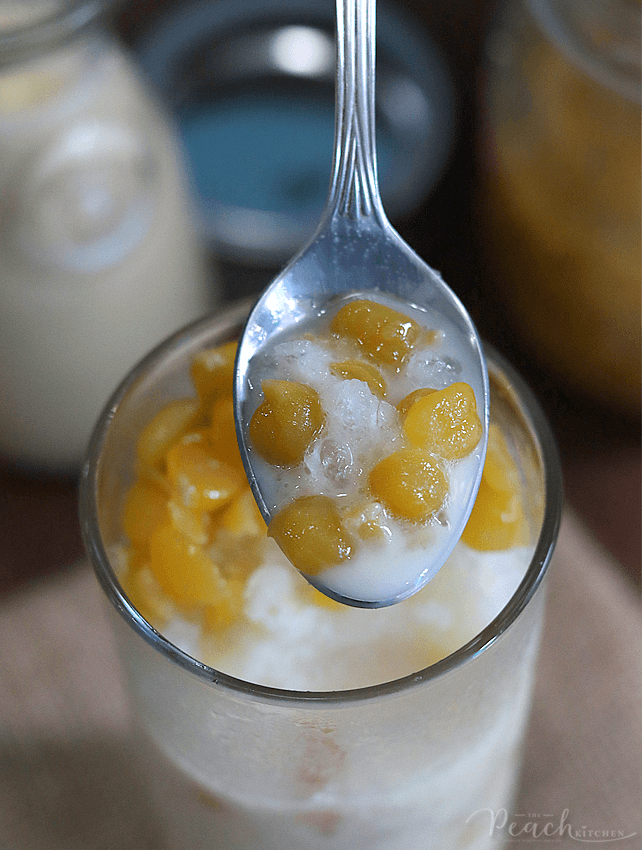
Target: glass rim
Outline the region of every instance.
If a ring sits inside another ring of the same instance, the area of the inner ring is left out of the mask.
[[[474,637],[444,658],[414,673],[382,683],[358,688],[329,691],[305,691],[282,689],[251,683],[217,670],[192,657],[173,644],[144,619],[125,594],[115,573],[101,536],[98,515],[98,481],[101,468],[102,452],[111,424],[122,402],[140,378],[169,354],[177,351],[195,339],[241,328],[254,300],[247,299],[224,308],[217,314],[201,318],[178,331],[156,347],[131,370],[111,396],[98,420],[90,439],[79,482],[79,514],[83,542],[97,578],[108,599],[131,628],[161,655],[206,682],[264,702],[284,702],[328,707],[349,702],[359,702],[398,693],[431,681],[465,664],[490,647],[513,624],[532,598],[544,577],[553,552],[561,520],[562,500],[562,476],[558,451],[550,426],[531,390],[505,359],[485,343],[484,348],[501,370],[507,381],[503,388],[510,395],[534,436],[544,477],[544,512],[539,535],[528,567],[518,587],[498,615]]]

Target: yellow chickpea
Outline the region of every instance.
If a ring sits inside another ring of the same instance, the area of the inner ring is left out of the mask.
[[[221,512],[219,516],[221,528],[225,529],[236,537],[255,536],[264,536],[266,532],[266,525],[250,489],[246,486]]]
[[[462,535],[462,540],[472,548],[483,551],[502,550],[526,543],[528,530],[521,497],[521,484],[518,470],[499,428],[491,423],[489,430],[488,448],[480,486],[470,517]]]
[[[225,584],[219,569],[204,549],[183,536],[172,524],[163,524],[153,532],[150,542],[150,567],[160,586],[170,599],[180,605],[216,604],[219,595]]]
[[[273,538],[293,565],[305,574],[314,575],[351,557],[355,544],[353,538],[346,530],[341,520],[340,515],[332,499],[326,496],[317,495],[300,498],[289,504],[275,515],[268,528],[268,536]]]
[[[128,492],[124,505],[122,517],[123,530],[131,543],[143,550],[147,548],[151,534],[160,523],[166,520],[168,515],[167,504],[167,493],[153,483],[145,481],[137,481]]]
[[[370,493],[396,516],[411,521],[422,521],[428,519],[440,509],[444,501],[448,487],[447,477],[437,461],[429,452],[416,448],[398,450],[386,457],[373,467],[369,475]]]
[[[233,409],[233,401],[231,396],[223,396],[215,401],[210,411],[210,425],[208,435],[209,441],[212,447],[212,452],[215,457],[225,462],[240,472],[245,475],[244,468],[239,449],[235,425]]]
[[[200,400],[208,405],[217,398],[224,396],[232,396],[234,367],[237,346],[236,342],[229,342],[218,347],[206,350],[196,355],[191,364],[191,377]]]
[[[330,370],[335,376],[343,378],[347,380],[359,380],[366,383],[373,394],[379,398],[383,399],[386,394],[386,383],[380,372],[373,364],[355,360],[348,360],[330,364]]]
[[[198,411],[198,404],[192,399],[181,399],[169,403],[154,416],[141,433],[137,442],[137,453],[140,466],[156,469],[162,469],[166,453],[172,444],[192,427],[196,419]]]
[[[398,413],[404,418],[413,404],[421,398],[436,391],[435,389],[427,388],[420,388],[413,391],[403,398],[396,406]]]
[[[267,380],[262,383],[264,400],[254,413],[250,421],[249,436],[260,455],[271,464],[279,466],[295,466],[301,463],[307,449],[324,424],[325,416],[317,391],[308,386],[297,382],[278,380]]]
[[[407,316],[387,306],[366,300],[356,300],[348,303],[341,308],[332,320],[331,327],[332,332],[340,336],[346,336],[356,340],[366,353],[378,362],[398,368],[407,360],[421,334],[421,327]]]
[[[447,388],[416,397],[408,406],[403,423],[404,432],[413,445],[431,451],[448,460],[458,460],[469,454],[480,441],[482,433],[482,426],[477,412],[475,398],[472,388],[467,383],[457,382]]]
[[[241,474],[235,469],[214,457],[203,442],[179,442],[172,447],[167,455],[167,475],[183,505],[193,511],[216,511],[226,505],[239,490],[243,482]]]

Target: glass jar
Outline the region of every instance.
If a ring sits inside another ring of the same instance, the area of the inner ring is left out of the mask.
[[[134,45],[144,69],[174,109],[192,168],[201,229],[217,255],[233,266],[234,289],[238,295],[239,273],[262,270],[267,281],[312,237],[322,213],[332,166],[335,72],[335,12],[333,0],[221,0],[205,3],[200,0],[165,3],[161,11],[142,25]],[[385,209],[392,220],[411,213],[434,186],[445,164],[453,141],[456,108],[452,83],[436,46],[398,4],[379,0],[377,7],[377,76],[376,97],[379,182]]]
[[[0,362],[0,453],[18,464],[55,471],[78,466],[93,423],[120,376],[148,349],[176,328],[206,312],[210,301],[201,251],[193,234],[179,150],[167,118],[150,96],[119,45],[102,26],[103,3],[39,0],[27,4],[16,0],[0,5]]]
[[[523,0],[506,4],[487,43],[487,69],[483,98],[481,222],[492,279],[512,321],[532,351],[584,396],[639,416],[640,358],[640,0]]]

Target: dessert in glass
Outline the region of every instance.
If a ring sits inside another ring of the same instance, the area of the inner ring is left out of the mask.
[[[551,433],[533,397],[507,365],[487,350],[491,387],[489,448],[478,499],[462,539],[438,575],[410,599],[380,610],[351,608],[327,599],[306,582],[269,538],[241,470],[231,417],[231,374],[234,346],[249,305],[238,304],[177,334],[143,360],[113,395],[94,433],[81,482],[81,517],[86,546],[106,595],[131,696],[145,767],[158,801],[170,848],[361,848],[365,850],[487,848],[501,847],[502,836],[490,834],[481,810],[511,809],[518,779],[521,747],[529,710],[545,593],[545,575],[557,534],[561,504],[560,467]],[[362,533],[376,532],[376,516],[362,516]]]

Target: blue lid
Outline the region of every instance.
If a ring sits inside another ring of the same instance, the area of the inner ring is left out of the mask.
[[[142,65],[174,111],[186,151],[202,229],[217,252],[228,259],[269,264],[284,263],[308,239],[317,223],[326,199],[330,178],[334,132],[334,3],[330,0],[216,0],[196,0],[168,7],[135,45]],[[382,201],[391,219],[411,212],[430,191],[444,167],[453,139],[455,109],[452,84],[434,45],[418,27],[380,0],[377,27],[377,153]],[[282,62],[275,47],[288,44]],[[297,43],[301,61],[297,64]]]

